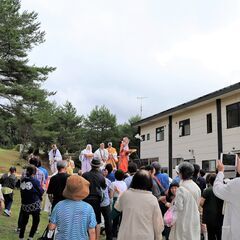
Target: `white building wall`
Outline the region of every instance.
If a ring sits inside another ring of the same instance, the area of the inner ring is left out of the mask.
[[[226,153],[227,153],[233,150],[237,151],[238,149],[240,152],[240,127],[231,128],[227,129],[227,121],[226,106],[235,103],[240,102],[240,94],[238,93],[226,98],[222,99],[222,122],[223,148],[223,152]]]
[[[168,118],[166,118],[162,120],[155,123],[152,123],[148,125],[144,126],[141,127],[141,135],[145,135],[145,141],[143,141],[142,140],[140,150],[141,148],[141,159],[148,158],[153,158],[158,157],[160,162],[163,167],[167,167],[168,165]],[[163,125],[164,127],[164,139],[165,140],[156,142],[156,128],[162,127]],[[147,141],[147,134],[150,133],[150,139],[151,140]]]
[[[200,164],[202,167],[202,160],[211,160],[216,159],[218,154],[217,139],[217,127],[216,104],[214,100],[213,102],[184,112],[180,114],[173,115],[173,158],[191,159],[195,158],[196,163]],[[180,121],[190,118],[190,135],[186,136],[179,137],[179,121]],[[212,113],[212,133],[207,133],[207,114]]]
[[[199,106],[195,105],[190,109],[183,109],[181,113],[172,113],[172,128],[173,152],[172,157],[175,158],[191,159],[195,158],[195,160],[202,168],[202,160],[214,160],[218,158],[218,145],[217,122],[217,118],[216,99],[213,100]],[[141,142],[141,159],[148,158],[154,158],[158,157],[162,166],[168,166],[168,116],[160,120],[141,126],[141,135],[145,134],[146,141]],[[223,148],[223,152],[227,153],[233,150],[240,152],[240,127],[227,129],[227,125],[226,106],[240,101],[240,93],[233,93],[232,96],[225,97],[221,96],[222,126]],[[180,121],[190,118],[190,135],[179,137],[179,121]],[[164,141],[156,142],[156,128],[160,127],[164,126]],[[207,114],[212,113],[212,133],[207,133]],[[147,140],[147,134],[150,133],[150,141]]]

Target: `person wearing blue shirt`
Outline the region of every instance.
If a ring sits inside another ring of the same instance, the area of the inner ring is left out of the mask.
[[[50,218],[50,222],[48,226],[49,230],[53,230],[57,227],[56,240],[82,239],[81,240],[96,240],[96,234],[95,229],[97,224],[94,211],[91,205],[83,201],[89,194],[89,187],[90,183],[85,179],[77,175],[71,175],[67,180],[66,186],[63,192],[63,195],[66,199],[57,203],[53,210]]]
[[[161,165],[157,162],[153,162],[152,165],[155,169],[156,173],[155,172],[155,176],[159,181],[162,186],[163,186],[164,190],[164,192],[168,190],[169,188],[169,178],[168,174],[159,172],[161,171]]]
[[[112,228],[111,211],[111,202],[109,194],[110,194],[110,189],[111,181],[109,179],[105,178],[107,187],[105,188],[107,189],[103,190],[104,197],[103,200],[100,205],[101,209],[101,212],[104,218],[104,224],[106,236],[106,240],[112,240]]]
[[[44,173],[45,179],[45,183],[44,181],[45,185],[48,178],[48,172],[46,168],[45,168],[41,165],[41,161],[39,159],[38,161],[38,169],[42,171]]]
[[[111,164],[107,164],[105,167],[105,170],[107,170],[107,174],[106,178],[110,180],[112,182],[116,181],[115,180],[115,176],[113,170],[113,168]]]

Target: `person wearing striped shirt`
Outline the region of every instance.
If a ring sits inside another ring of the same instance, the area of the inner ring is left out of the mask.
[[[49,230],[53,230],[57,228],[56,240],[73,240],[77,239],[86,240],[95,240],[96,235],[95,230],[97,224],[95,214],[93,209],[91,205],[83,201],[89,194],[89,187],[90,183],[82,177],[75,175],[71,175],[67,180],[66,186],[63,192],[63,195],[66,199],[57,203],[53,210],[50,218],[50,222],[48,226]]]

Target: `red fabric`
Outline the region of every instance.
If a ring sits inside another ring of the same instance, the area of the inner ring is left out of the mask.
[[[123,144],[121,144],[120,149],[119,158],[119,162],[118,169],[120,169],[124,172],[127,172],[128,170],[128,161],[129,157],[128,159],[129,152],[128,150],[124,150],[124,148]]]

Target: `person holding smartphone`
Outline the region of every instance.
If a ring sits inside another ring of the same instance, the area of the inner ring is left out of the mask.
[[[224,179],[224,166],[222,162],[218,161],[217,167],[218,173],[216,179],[214,183],[213,190],[214,194],[219,198],[225,201],[224,217],[222,231],[222,240],[238,240],[240,235],[239,221],[240,219],[240,206],[239,202],[240,196],[240,178],[236,178],[231,180],[226,184],[225,185],[223,181]],[[240,174],[240,161],[238,157],[237,170],[238,174]]]

